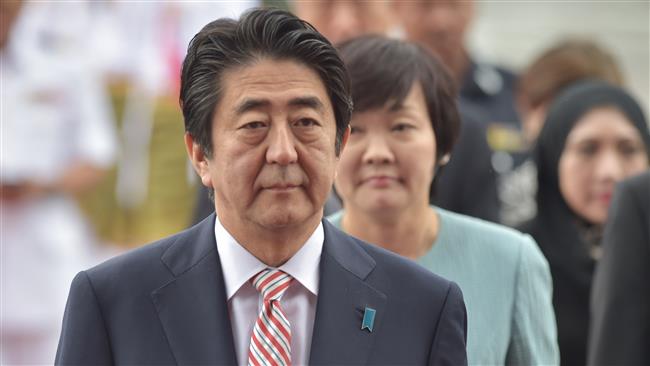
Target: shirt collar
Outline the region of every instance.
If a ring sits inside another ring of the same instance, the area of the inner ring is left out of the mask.
[[[269,267],[254,256],[242,246],[236,240],[223,226],[217,216],[215,222],[215,236],[223,273],[227,297],[229,301],[241,287],[253,276],[262,270]],[[278,268],[291,276],[314,295],[318,295],[319,271],[319,265],[324,239],[324,233],[321,221],[315,230],[305,243],[288,261]]]

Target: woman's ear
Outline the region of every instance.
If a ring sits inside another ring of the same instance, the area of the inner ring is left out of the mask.
[[[450,153],[446,153],[448,154],[443,155],[440,159],[438,163],[439,166],[443,166],[447,164],[450,160]]]

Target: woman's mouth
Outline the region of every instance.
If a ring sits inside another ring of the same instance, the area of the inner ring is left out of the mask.
[[[374,188],[386,188],[390,186],[392,184],[397,181],[397,178],[389,176],[383,175],[377,175],[379,176],[374,176],[367,178],[363,180],[363,183],[368,185]]]

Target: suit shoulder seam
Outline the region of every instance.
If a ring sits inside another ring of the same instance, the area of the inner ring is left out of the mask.
[[[111,339],[110,339],[106,325],[107,324],[102,305],[97,294],[95,287],[86,271],[82,271],[83,274],[89,286],[98,308],[104,330],[107,336],[106,338],[109,345],[109,349],[113,350],[112,349]]]

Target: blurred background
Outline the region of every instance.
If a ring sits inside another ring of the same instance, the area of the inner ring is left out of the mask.
[[[202,26],[219,17],[236,17],[251,6],[268,5],[294,10],[335,42],[366,32],[382,32],[395,37],[405,37],[405,30],[388,1],[355,2],[351,1],[231,1],[210,2],[140,1],[136,2],[108,1],[26,1],[4,0],[0,2],[1,62],[0,100],[1,136],[1,237],[2,277],[1,300],[2,364],[48,364],[53,359],[68,288],[74,274],[119,253],[185,229],[206,214],[197,211],[199,205],[211,207],[187,161],[183,140],[183,122],[178,102],[180,68],[188,42]],[[648,2],[591,1],[557,2],[515,2],[483,1],[475,3],[473,17],[462,37],[467,53],[482,63],[498,65],[518,75],[545,51],[562,41],[577,39],[592,42],[611,55],[619,66],[624,83],[648,113],[650,109],[650,6]],[[495,84],[489,73],[485,77],[488,89]]]
[[[583,1],[549,2],[544,1],[482,1],[477,3],[477,15],[468,39],[470,47],[478,55],[493,62],[507,66],[515,70],[522,70],[537,56],[546,49],[565,39],[576,38],[591,40],[614,55],[624,74],[625,83],[642,105],[647,116],[650,106],[650,44],[649,40],[650,18],[650,6],[649,2]]]

